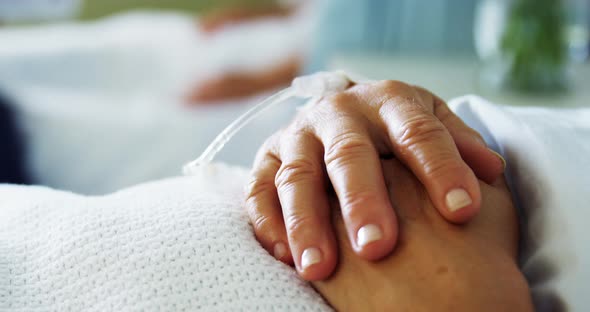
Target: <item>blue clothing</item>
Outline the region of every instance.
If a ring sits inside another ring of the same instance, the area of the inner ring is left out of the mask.
[[[10,105],[8,101],[0,95],[0,183],[26,184],[30,182],[25,166],[25,156],[23,142],[23,137],[20,132]]]
[[[313,71],[324,69],[326,61],[332,56],[339,53],[356,53],[360,52],[383,53],[395,53],[446,54],[459,52],[464,53],[473,53],[473,29],[475,8],[477,1],[473,0],[320,0],[320,16],[312,53],[308,69]]]

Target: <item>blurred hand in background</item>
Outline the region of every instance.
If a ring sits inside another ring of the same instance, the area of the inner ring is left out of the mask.
[[[300,55],[286,56],[284,61],[276,65],[251,72],[239,71],[224,73],[205,82],[197,85],[190,90],[186,97],[186,103],[204,105],[218,103],[222,101],[242,98],[278,88],[288,84],[300,73],[303,61]],[[230,27],[238,27],[245,23],[265,19],[286,19],[295,14],[298,8],[295,6],[276,4],[262,7],[250,6],[240,6],[219,8],[199,17],[198,24],[202,31],[211,35]]]
[[[240,6],[219,8],[200,16],[198,24],[202,30],[209,33],[213,33],[227,26],[238,25],[241,23],[266,18],[279,18],[291,16],[295,8],[279,5],[271,5],[262,7]]]

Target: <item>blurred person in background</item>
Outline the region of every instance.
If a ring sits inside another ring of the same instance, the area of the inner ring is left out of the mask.
[[[27,172],[25,162],[25,139],[19,128],[15,112],[13,110],[12,102],[0,92],[0,183],[27,184],[32,182]],[[28,1],[0,0],[0,28],[5,24],[36,20],[43,21],[65,18],[74,14],[78,8],[79,0],[59,0],[55,1],[40,0]]]
[[[297,54],[283,56],[284,60],[278,64],[255,72],[249,72],[237,71],[221,74],[217,77],[213,77],[204,83],[200,83],[187,93],[186,101],[190,103],[201,103],[214,102],[245,97],[266,91],[275,89],[287,84],[300,73],[304,62],[304,56]],[[315,23],[309,10],[314,10],[316,6],[315,0],[290,1],[280,0],[272,4],[259,7],[240,5],[219,8],[199,17],[198,27],[210,36],[214,36],[228,28],[237,27],[245,23],[265,19],[287,19],[292,18],[299,14],[307,14],[310,23]]]
[[[315,24],[313,43],[308,55],[285,56],[285,61],[277,66],[253,73],[242,72],[226,73],[194,88],[188,96],[189,102],[202,102],[215,101],[250,95],[288,84],[294,77],[304,72],[311,72],[327,69],[329,60],[336,55],[356,53],[391,54],[425,54],[430,55],[469,54],[474,52],[472,32],[477,1],[467,0],[441,0],[437,1],[421,0],[402,0],[398,1],[378,0],[357,1],[353,0],[308,0],[283,3],[262,11],[254,11],[242,8],[233,8],[204,17],[201,21],[201,28],[211,33],[228,26],[238,25],[242,22],[262,17],[287,17],[310,6],[318,10],[318,21],[308,21]]]
[[[11,110],[11,107],[7,99],[0,94],[0,183],[22,184],[26,184],[30,182],[25,169],[25,160],[23,148],[23,140],[17,125],[14,114]]]
[[[25,171],[23,144],[23,138],[19,131],[14,112],[13,113],[11,103],[0,91],[0,183],[25,184],[30,182]],[[0,0],[0,27],[2,27],[5,23],[20,19],[24,16],[31,15],[38,15],[41,9],[37,8],[32,12],[18,2],[4,0]]]

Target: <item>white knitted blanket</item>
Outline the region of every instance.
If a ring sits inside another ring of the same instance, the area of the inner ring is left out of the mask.
[[[0,189],[0,311],[270,311],[319,311],[330,310],[319,295],[305,282],[299,279],[293,269],[277,261],[259,246],[240,203],[246,175],[244,170],[217,165],[197,176],[170,179],[140,185],[103,197],[86,197],[41,187],[27,187],[3,185]]]

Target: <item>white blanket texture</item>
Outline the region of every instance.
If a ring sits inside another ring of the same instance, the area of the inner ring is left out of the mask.
[[[145,184],[102,197],[86,197],[39,187],[0,186],[0,311],[277,311],[320,311],[329,310],[319,295],[288,266],[277,261],[258,245],[241,204],[241,194],[246,175],[244,170],[218,165],[201,175],[167,180]]]

